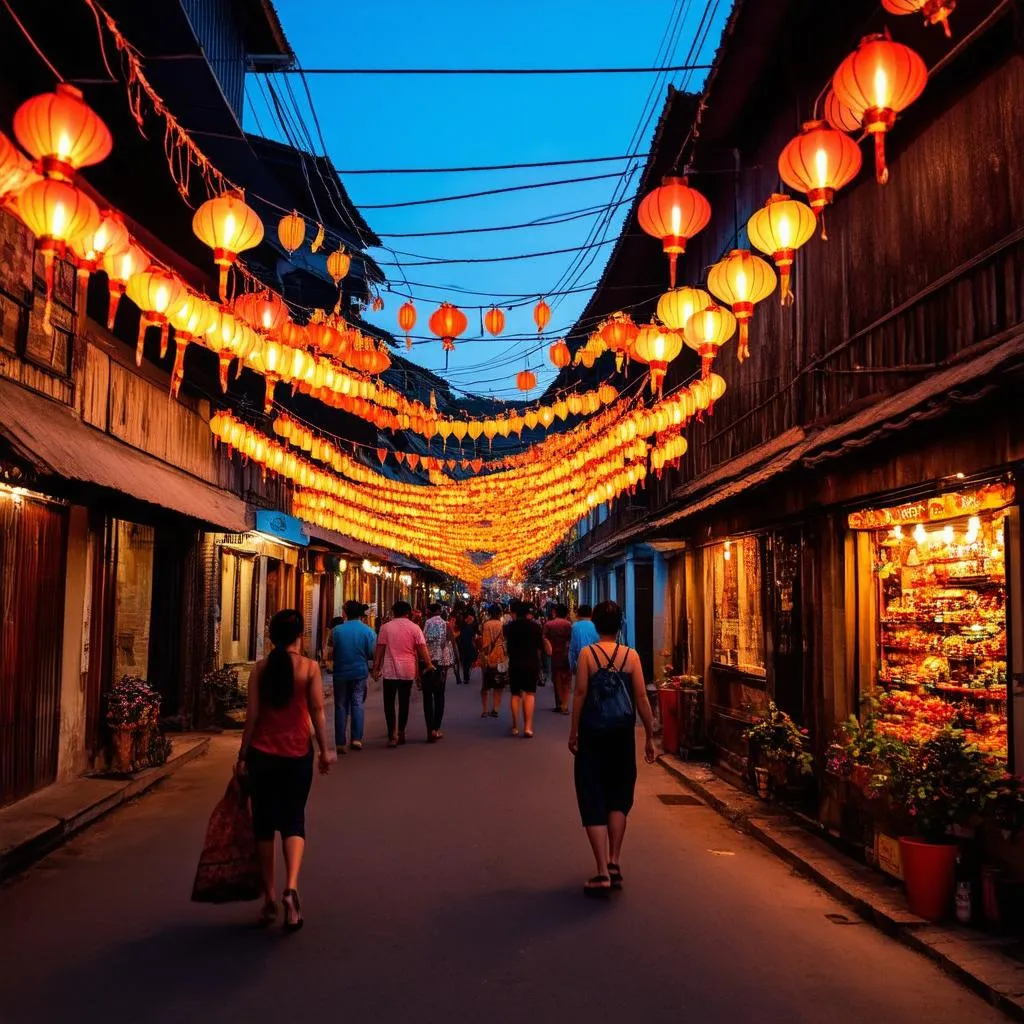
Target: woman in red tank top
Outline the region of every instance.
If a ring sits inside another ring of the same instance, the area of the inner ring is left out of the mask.
[[[277,918],[274,835],[281,834],[287,878],[282,900],[285,912],[284,927],[291,932],[303,926],[297,887],[305,841],[305,807],[313,776],[312,733],[316,734],[321,775],[328,772],[332,755],[327,744],[322,681],[318,663],[299,654],[299,645],[304,629],[303,619],[296,610],[281,611],[271,619],[269,634],[274,646],[268,657],[255,666],[249,678],[247,715],[239,761],[239,771],[247,777],[252,806],[253,821],[266,899],[259,921],[269,927]]]

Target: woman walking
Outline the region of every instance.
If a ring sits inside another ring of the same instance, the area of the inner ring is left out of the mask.
[[[499,718],[503,690],[507,676],[508,662],[504,638],[501,606],[494,604],[488,609],[488,619],[483,625],[479,642],[482,673],[481,702],[482,708],[481,717]]]
[[[479,628],[476,618],[471,609],[467,609],[460,628],[458,641],[463,681],[466,685],[470,684],[474,664],[477,658],[477,637],[479,633]]]
[[[274,649],[250,672],[247,713],[237,771],[247,778],[251,797],[254,829],[265,897],[260,923],[267,927],[277,920],[277,901],[275,881],[275,833],[281,836],[286,872],[286,885],[282,895],[285,930],[296,931],[304,924],[297,887],[305,843],[305,807],[313,777],[313,756],[311,732],[316,734],[321,775],[328,773],[333,754],[328,750],[321,674],[317,662],[299,654],[299,644],[305,628],[302,617],[296,610],[283,610],[270,619],[269,634]]]
[[[443,618],[441,604],[435,603],[429,607],[429,616],[424,627],[424,634],[434,671],[420,674],[420,686],[423,696],[424,712],[429,744],[444,737],[441,729],[445,707],[445,697],[448,672],[455,659],[449,623]]]
[[[512,735],[519,736],[520,711],[522,711],[523,733],[525,738],[533,738],[534,715],[536,695],[545,648],[541,624],[529,618],[530,606],[523,602],[517,602],[512,605],[515,619],[504,627],[504,636],[508,659],[508,674],[511,697]]]
[[[622,624],[622,612],[618,605],[607,600],[594,607],[593,619],[600,641],[582,650],[577,669],[569,748],[575,756],[574,779],[580,815],[593,851],[597,873],[585,883],[584,891],[587,896],[602,896],[622,887],[621,852],[627,817],[633,803],[637,771],[635,724],[638,713],[646,734],[645,761],[654,763],[653,720],[638,652],[616,641]]]

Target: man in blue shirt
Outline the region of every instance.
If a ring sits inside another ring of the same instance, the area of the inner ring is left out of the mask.
[[[600,637],[591,619],[592,610],[590,606],[585,604],[579,606],[576,614],[578,619],[572,625],[569,650],[570,670],[574,676],[580,654],[585,647],[598,643]]]
[[[369,606],[356,601],[347,601],[344,607],[345,620],[333,627],[329,643],[332,653],[335,714],[335,742],[338,753],[345,753],[348,719],[351,714],[351,750],[360,751],[363,745],[364,713],[363,707],[367,694],[369,668],[373,661],[377,642],[376,632],[361,620]]]

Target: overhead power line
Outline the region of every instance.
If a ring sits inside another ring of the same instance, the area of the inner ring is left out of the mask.
[[[391,68],[289,68],[264,72],[262,74],[343,75],[412,75],[416,76],[473,75],[509,76],[528,75],[592,75],[615,74],[662,74],[666,72],[683,72],[712,69],[710,64],[683,64],[655,67],[552,68],[409,68],[405,67]]]
[[[625,154],[612,156],[527,162],[473,166],[421,168],[363,169],[339,169],[338,173],[343,175],[374,174],[421,174],[479,172],[564,166],[622,161],[637,159],[636,154]]]

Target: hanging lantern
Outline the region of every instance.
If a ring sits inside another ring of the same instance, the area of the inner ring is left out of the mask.
[[[542,297],[533,309],[533,318],[537,327],[538,333],[542,333],[550,321],[552,313],[550,307]]]
[[[0,132],[0,200],[9,195],[22,189],[31,182],[34,172],[30,163],[17,149],[7,136]]]
[[[149,258],[142,249],[134,245],[130,245],[125,249],[116,253],[108,253],[104,260],[103,268],[107,276],[109,297],[107,328],[112,331],[119,302],[125,291],[129,278],[149,267]]]
[[[793,296],[790,284],[791,268],[795,258],[796,250],[803,246],[813,235],[816,229],[816,219],[810,207],[783,194],[772,194],[764,206],[749,219],[747,226],[748,236],[752,245],[772,258],[780,274],[780,301],[783,306],[792,302]]]
[[[624,360],[635,340],[638,330],[636,325],[628,314],[621,312],[616,312],[606,320],[600,329],[602,339],[607,349],[615,354],[616,368],[621,371]]]
[[[678,332],[684,330],[686,323],[694,313],[711,304],[711,296],[703,289],[681,286],[664,293],[659,299],[656,310],[658,319],[670,329]]]
[[[569,365],[571,358],[570,350],[563,339],[559,339],[549,348],[549,357],[552,364],[559,369],[564,368]]]
[[[454,339],[467,329],[468,321],[465,315],[459,308],[444,301],[432,314],[429,321],[429,327],[432,333],[441,338],[446,351],[454,350]]]
[[[290,254],[298,250],[305,240],[306,226],[304,219],[296,210],[291,213],[282,217],[278,224],[277,230],[278,238],[283,248]]]
[[[205,298],[190,292],[184,292],[183,296],[172,308],[167,319],[175,331],[175,359],[171,374],[170,394],[173,398],[178,396],[184,375],[184,359],[189,343],[202,337],[212,322],[214,311]]]
[[[384,310],[385,306],[383,298],[378,294],[374,296],[371,305],[372,311],[378,313]]]
[[[311,252],[315,253],[319,252],[323,245],[325,238],[325,230],[322,224],[318,223],[317,226],[317,231],[310,247]]]
[[[711,372],[711,365],[718,351],[736,332],[737,322],[732,313],[716,304],[712,303],[703,310],[697,312],[689,319],[684,330],[684,342],[702,358],[702,376],[705,380]]]
[[[145,333],[150,326],[160,327],[160,354],[162,359],[166,354],[168,342],[168,314],[183,298],[185,290],[178,278],[163,270],[154,269],[135,274],[128,281],[126,292],[128,297],[139,309],[141,313],[136,352],[136,365],[141,366]]]
[[[283,300],[275,293],[267,289],[260,292],[246,292],[236,296],[233,306],[235,313],[254,328],[268,335],[277,332],[289,316],[288,309]]]
[[[327,256],[327,270],[335,284],[338,285],[342,279],[346,277],[351,267],[351,257],[342,246]]]
[[[602,404],[609,405],[618,398],[618,392],[616,388],[609,383],[605,382],[600,385],[598,391],[598,397]]]
[[[643,198],[638,210],[638,220],[643,232],[662,240],[664,252],[669,255],[670,287],[675,287],[677,257],[685,251],[687,241],[707,225],[711,214],[710,204],[702,194],[689,187],[685,177],[665,177],[661,185]]]
[[[824,207],[832,203],[836,191],[854,179],[862,167],[862,156],[859,146],[843,132],[831,127],[824,121],[809,121],[804,124],[800,134],[788,143],[779,158],[778,167],[782,180],[792,188],[807,195],[809,205],[819,218]]]
[[[493,336],[497,336],[501,334],[504,329],[506,320],[504,312],[499,308],[493,307],[484,315],[484,328]]]
[[[956,5],[956,0],[882,0],[882,5],[885,10],[894,15],[907,15],[917,13],[921,13],[927,25],[941,24],[947,38],[951,38],[951,31],[948,20]]]
[[[667,371],[668,364],[678,357],[682,350],[683,340],[677,332],[652,322],[640,328],[632,351],[633,358],[650,366],[650,380],[652,392],[662,393],[664,377]]]
[[[518,390],[529,393],[536,385],[536,375],[531,371],[526,369],[517,373],[516,382],[516,386]]]
[[[849,107],[845,106],[837,97],[834,89],[829,88],[823,105],[825,120],[835,129],[850,134],[859,132],[861,128],[860,120]]]
[[[243,325],[229,310],[223,308],[217,310],[211,317],[211,321],[206,333],[205,344],[218,354],[219,368],[219,381],[223,392],[227,391],[229,367],[241,345]],[[305,375],[312,361],[306,352],[301,349],[293,349],[292,354],[292,367],[282,368],[282,376],[286,375],[293,380],[301,380]]]
[[[719,375],[715,373],[711,373],[705,380],[707,386],[710,394],[710,400],[707,411],[712,414],[714,410],[714,405],[725,393],[727,389],[726,381]]]
[[[46,297],[43,315],[44,328],[49,331],[54,279],[53,258],[63,256],[70,242],[79,236],[94,234],[102,220],[95,202],[75,187],[60,180],[43,179],[29,185],[18,193],[15,208],[18,216],[36,237],[36,248],[43,256]]]
[[[213,250],[214,263],[219,267],[219,293],[222,301],[226,301],[227,270],[236,262],[239,253],[259,245],[263,238],[264,230],[262,221],[253,209],[247,205],[239,194],[226,193],[218,197],[204,202],[195,212],[192,225],[195,235]]]
[[[408,300],[401,305],[398,311],[397,318],[400,329],[406,333],[406,346],[407,350],[411,350],[412,346],[412,341],[410,333],[416,324],[417,316],[416,308],[411,300]]]
[[[876,180],[885,185],[889,177],[885,156],[885,135],[892,129],[898,114],[919,96],[927,83],[928,73],[925,63],[915,51],[905,45],[894,42],[884,34],[864,37],[855,52],[844,60],[833,77],[833,87],[839,101],[860,118],[863,128],[874,137]]]
[[[714,266],[709,272],[708,285],[711,293],[730,306],[739,324],[738,360],[742,363],[749,355],[749,323],[752,318],[755,304],[770,295],[775,289],[777,281],[775,274],[768,263],[747,250],[736,249]]]
[[[93,231],[75,236],[69,241],[77,271],[79,330],[84,326],[89,275],[100,270],[108,256],[113,257],[129,248],[130,242],[128,231],[120,215],[115,212],[103,214],[99,225]]]
[[[108,156],[112,148],[112,137],[106,125],[84,101],[80,90],[66,83],[59,83],[54,92],[35,96],[21,105],[14,115],[13,126],[16,137],[26,151],[39,161],[43,173],[46,177],[70,182],[79,168],[96,164]]]

